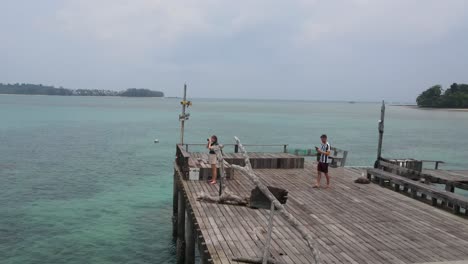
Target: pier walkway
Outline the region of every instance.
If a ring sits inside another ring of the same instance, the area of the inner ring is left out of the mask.
[[[425,263],[468,260],[468,219],[463,216],[457,216],[375,184],[358,184],[353,181],[360,176],[360,170],[344,168],[330,168],[331,182],[332,187],[328,189],[312,189],[316,174],[316,167],[312,161],[305,161],[303,168],[254,169],[256,174],[264,184],[285,189],[290,193],[285,208],[299,220],[310,232],[320,251],[320,263]],[[192,251],[196,245],[199,250],[199,262],[220,264],[237,263],[231,259],[238,257],[261,258],[266,236],[269,211],[264,209],[252,209],[248,207],[220,204],[197,201],[199,194],[203,192],[215,196],[218,192],[218,186],[210,185],[205,181],[192,181],[183,179],[182,168],[175,164],[174,204],[175,234],[185,242],[181,243],[185,256],[185,263],[193,263]],[[280,216],[275,216],[270,252],[273,258],[280,263],[313,263],[312,253],[298,232],[293,228]],[[242,172],[236,171],[227,182],[228,189],[238,195],[248,197],[254,186]]]

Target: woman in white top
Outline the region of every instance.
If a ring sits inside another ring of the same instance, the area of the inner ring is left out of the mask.
[[[207,148],[209,149],[209,163],[211,164],[212,172],[212,179],[210,182],[210,184],[216,184],[217,182],[217,158],[216,153],[214,150],[214,148],[218,146],[218,140],[216,135],[212,135],[208,140]]]

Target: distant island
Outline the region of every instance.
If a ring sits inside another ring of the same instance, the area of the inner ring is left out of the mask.
[[[57,88],[53,86],[45,86],[41,84],[38,85],[34,84],[17,83],[15,84],[6,84],[0,83],[0,94],[8,94],[31,95],[49,95],[72,96],[110,96],[133,97],[164,97],[164,93],[159,91],[154,91],[147,89],[134,88],[130,88],[124,91],[101,90],[93,89],[80,89],[74,90],[61,87]]]
[[[461,84],[453,83],[450,87],[444,91],[441,85],[435,85],[431,87],[418,96],[416,100],[418,106],[421,107],[444,108],[468,108],[468,84]]]

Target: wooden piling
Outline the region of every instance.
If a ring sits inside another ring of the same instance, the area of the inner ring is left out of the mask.
[[[195,262],[195,236],[193,220],[194,220],[193,212],[190,210],[186,210],[185,225],[185,264],[194,264]]]
[[[178,194],[178,203],[177,224],[177,246],[176,250],[177,258],[177,264],[184,264],[185,256],[185,201],[184,197],[183,192],[180,188]]]
[[[175,238],[176,240],[178,231],[177,230],[177,224],[178,204],[178,189],[177,178],[178,178],[176,169],[175,171],[174,169],[173,189],[173,214],[172,219],[173,229],[173,233],[172,233],[174,240]]]
[[[386,102],[382,101],[381,112],[381,118],[379,121],[378,127],[379,135],[378,147],[377,154],[377,162],[376,160],[375,166],[379,164],[378,163],[381,158],[383,140],[384,128],[385,109],[385,103]]]

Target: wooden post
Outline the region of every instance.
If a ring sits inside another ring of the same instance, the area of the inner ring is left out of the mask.
[[[398,184],[394,184],[394,189],[396,192],[400,192],[400,185]]]
[[[447,182],[445,186],[445,190],[449,192],[454,192],[454,188],[453,184],[452,184],[448,182]]]
[[[236,143],[234,147],[234,152],[237,153],[238,153],[239,149],[239,147]]]
[[[188,85],[184,84],[184,94],[182,104],[182,113],[180,117],[179,117],[181,124],[181,135],[180,144],[184,144],[184,123],[186,119],[186,100],[186,96],[187,86]]]
[[[383,141],[384,127],[385,109],[385,103],[386,102],[382,101],[381,114],[381,118],[379,121],[378,132],[379,130],[379,139],[378,146],[377,159],[375,163],[374,167],[378,166],[378,162],[380,161],[381,157],[382,147]]]
[[[178,179],[177,174],[178,173],[175,169],[174,171],[173,188],[173,214],[172,218],[173,224],[173,238],[176,239],[177,237],[177,224],[178,216],[177,218],[178,210],[178,192],[177,177]]]
[[[284,149],[284,153],[287,153],[287,145],[286,143],[283,147]]]
[[[273,225],[273,220],[275,209],[274,203],[272,202],[271,204],[269,221],[268,225],[268,229],[267,238],[264,249],[262,261],[262,264],[267,264],[269,257],[270,252],[269,251],[272,233]]]
[[[186,210],[185,225],[185,240],[186,244],[185,251],[185,264],[194,264],[195,262],[195,236],[193,220],[194,219],[193,212],[188,210]]]
[[[431,202],[432,206],[437,206],[437,198],[431,197]]]
[[[383,187],[385,184],[385,183],[383,178],[378,178],[378,181],[379,185]]]
[[[179,189],[178,194],[178,210],[177,231],[177,246],[176,250],[177,258],[177,264],[184,264],[185,252],[185,201],[183,193],[181,189]]]
[[[341,167],[344,167],[345,166],[347,157],[348,151],[343,151],[343,157],[341,163]]]
[[[448,182],[447,182],[445,186],[445,190],[448,192],[452,192],[453,193],[455,188],[454,187],[452,183]],[[452,207],[452,204],[449,202],[447,202],[447,206],[450,207]]]

